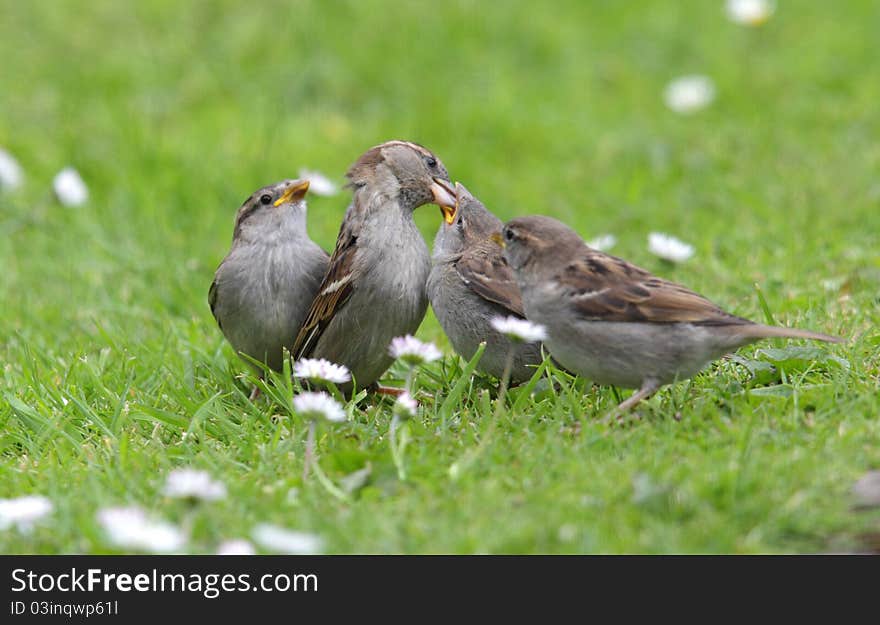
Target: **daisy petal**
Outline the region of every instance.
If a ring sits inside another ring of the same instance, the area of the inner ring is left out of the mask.
[[[507,317],[496,317],[491,320],[491,324],[494,329],[503,334],[512,341],[529,343],[544,340],[547,336],[545,327],[517,317],[511,316]]]

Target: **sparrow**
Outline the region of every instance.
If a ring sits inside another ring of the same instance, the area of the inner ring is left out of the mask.
[[[765,338],[796,338],[838,343],[840,338],[800,329],[762,325],[728,313],[707,299],[683,286],[660,278],[624,260],[590,248],[576,232],[557,220],[543,216],[529,216],[510,220],[497,237],[504,249],[504,256],[514,272],[522,295],[525,314],[530,321],[544,325],[548,334],[545,344],[553,358],[569,370],[600,384],[638,389],[617,407],[617,414],[628,410],[664,385],[692,377],[712,361],[740,347]]]
[[[414,209],[434,201],[435,194],[445,199],[445,188],[431,189],[439,182],[448,182],[449,176],[443,164],[431,151],[415,143],[393,140],[371,148],[357,159],[346,174],[354,196],[344,216],[329,266],[306,318],[293,343],[292,352],[296,358],[322,358],[348,367],[358,388],[372,387],[394,361],[388,350],[392,338],[416,332],[427,310],[426,281],[432,265],[428,248],[413,219]],[[338,387],[348,394],[354,386],[350,383]]]
[[[528,380],[542,361],[540,343],[514,343],[490,324],[492,318],[514,316],[525,319],[520,292],[513,273],[504,258],[501,249],[491,237],[502,229],[503,222],[493,214],[459,182],[453,189],[444,183],[437,183],[435,201],[439,206],[443,220],[435,238],[432,257],[433,265],[427,281],[428,298],[436,316],[456,352],[469,361],[482,341],[487,343],[478,366],[479,371],[501,378],[511,349],[514,349],[510,380],[514,385]],[[451,196],[455,199],[451,204],[446,200]]]
[[[257,190],[237,210],[231,248],[217,269],[209,291],[209,306],[223,334],[236,351],[279,371],[283,365],[283,348],[290,348],[316,294],[329,263],[329,255],[308,237],[305,196],[309,187],[309,180],[286,180]],[[260,376],[263,371],[254,366]]]

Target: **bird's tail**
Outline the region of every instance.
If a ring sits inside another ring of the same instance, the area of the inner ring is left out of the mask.
[[[757,324],[751,324],[737,327],[738,332],[741,336],[755,339],[770,338],[794,338],[816,340],[831,343],[840,343],[845,342],[843,338],[838,337],[801,329]]]

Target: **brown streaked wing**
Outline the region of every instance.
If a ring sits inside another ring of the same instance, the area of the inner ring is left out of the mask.
[[[353,291],[353,286],[356,278],[353,274],[353,262],[357,249],[357,238],[348,224],[344,223],[338,237],[328,270],[292,347],[291,352],[296,360],[309,356],[321,335],[336,313],[347,301]],[[336,289],[329,290],[335,283]]]
[[[647,271],[618,258],[588,248],[583,255],[567,264],[557,279],[567,292],[572,307],[582,318],[601,321],[671,323],[692,323],[702,325],[723,325],[752,323],[747,320],[729,314],[707,299],[681,285],[656,277]]]
[[[520,290],[515,280],[513,272],[500,253],[501,248],[495,242],[480,242],[466,251],[455,264],[456,269],[464,283],[475,293],[481,297],[505,308],[513,314],[525,318]]]
[[[217,279],[216,281],[216,274],[215,277],[211,284],[210,289],[209,287],[208,301],[212,314],[221,330],[222,330],[222,325],[220,320],[216,312],[216,307],[218,292]]]

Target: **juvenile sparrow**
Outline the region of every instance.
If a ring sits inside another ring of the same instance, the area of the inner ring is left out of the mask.
[[[231,249],[217,269],[209,291],[209,304],[220,329],[235,350],[267,365],[278,372],[283,368],[283,347],[290,348],[313,300],[329,262],[328,254],[309,238],[306,225],[306,204],[304,199],[309,187],[308,180],[286,180],[260,189],[244,202],[237,212]]]
[[[525,313],[529,320],[544,325],[548,334],[545,344],[554,358],[566,368],[598,383],[639,389],[617,407],[620,412],[630,408],[665,384],[691,377],[713,360],[742,346],[770,337],[799,338],[841,343],[840,338],[803,330],[762,325],[727,313],[708,300],[683,286],[654,276],[647,271],[618,258],[590,248],[578,234],[557,220],[542,215],[513,219],[505,225],[499,239],[504,248],[504,255],[513,270],[522,293]]]
[[[492,318],[514,316],[524,318],[521,296],[512,271],[503,257],[501,248],[490,238],[502,228],[502,222],[494,215],[460,183],[456,183],[454,191],[444,183],[437,186],[447,192],[434,198],[440,207],[443,220],[435,238],[432,258],[433,264],[427,283],[428,296],[433,310],[456,352],[468,360],[472,358],[480,342],[485,341],[486,347],[478,366],[480,370],[501,379],[511,347],[514,351],[510,381],[515,384],[528,380],[534,372],[534,366],[542,362],[540,343],[513,343],[504,335],[493,328],[490,322]],[[454,193],[455,201],[450,204],[445,200]]]
[[[390,141],[366,151],[346,172],[354,195],[344,217],[328,270],[291,351],[297,357],[323,358],[349,368],[359,389],[373,385],[393,362],[387,348],[394,337],[414,333],[424,317],[427,306],[426,283],[431,263],[427,246],[413,219],[413,210],[433,200],[435,180],[448,181],[446,168],[430,151],[416,144],[403,141]],[[340,385],[342,392],[351,392],[352,384]]]

